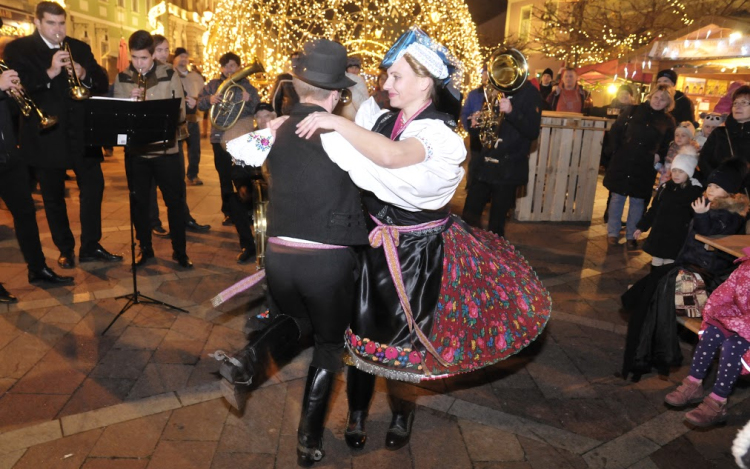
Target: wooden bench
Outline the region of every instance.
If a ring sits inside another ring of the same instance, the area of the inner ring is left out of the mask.
[[[691,331],[697,335],[699,331],[702,323],[702,318],[691,318],[683,316],[677,316],[676,321],[687,329]]]
[[[750,235],[715,236],[711,237],[695,234],[696,240],[703,242],[707,248],[717,249],[737,257],[743,257],[742,249],[750,245]],[[694,333],[698,334],[702,323],[702,318],[690,318],[682,316],[677,316],[676,319],[678,323]]]

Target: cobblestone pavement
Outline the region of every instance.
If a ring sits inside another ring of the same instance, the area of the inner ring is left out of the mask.
[[[14,239],[8,212],[0,209],[0,281],[21,300],[17,305],[0,305],[0,468],[71,468],[100,469],[295,468],[295,435],[310,349],[304,350],[251,395],[243,416],[231,411],[218,395],[217,363],[207,355],[217,349],[233,350],[243,345],[245,318],[256,313],[261,291],[243,294],[214,310],[208,301],[215,293],[255,271],[254,265],[240,266],[234,260],[240,248],[234,228],[221,226],[220,193],[209,143],[203,139],[202,186],[188,186],[188,202],[197,221],[213,225],[207,234],[188,233],[188,253],[197,267],[187,272],[171,261],[169,240],[154,238],[157,262],[139,271],[138,284],[140,292],[187,310],[187,314],[152,305],[137,305],[122,315],[105,335],[100,334],[125,304],[114,297],[133,291],[129,264],[89,263],[64,273],[76,276],[74,287],[36,288],[26,283],[26,269]],[[465,468],[488,469],[613,468],[734,468],[730,453],[731,440],[750,415],[747,384],[741,383],[732,398],[728,425],[710,430],[693,430],[682,422],[683,413],[666,408],[662,398],[689,371],[686,364],[665,380],[649,374],[636,384],[616,377],[622,355],[627,317],[619,307],[619,294],[647,271],[648,256],[640,251],[627,251],[624,245],[608,249],[602,215],[607,194],[600,185],[592,224],[510,223],[507,236],[529,260],[553,295],[553,316],[542,338],[522,353],[495,366],[458,378],[420,385],[417,415],[411,443],[395,453],[384,450],[384,437],[390,417],[383,384],[379,381],[368,428],[370,439],[363,452],[350,451],[342,440],[346,417],[345,382],[341,374],[326,425],[324,459],[316,468]],[[112,252],[130,253],[127,194],[121,149],[103,163],[106,181],[102,244]],[[41,209],[38,214],[48,264],[56,268],[57,253]],[[75,209],[79,190],[71,180],[68,200]],[[74,232],[79,232],[77,209],[69,211]],[[459,214],[465,193],[462,188],[453,203]],[[692,348],[686,333],[682,351],[689,358]]]

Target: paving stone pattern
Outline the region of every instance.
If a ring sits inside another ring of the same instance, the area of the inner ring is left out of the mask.
[[[139,292],[187,310],[188,314],[144,303],[127,310],[105,335],[101,334],[126,303],[116,297],[133,291],[129,264],[88,263],[64,273],[76,277],[74,287],[36,288],[26,283],[26,269],[15,241],[9,212],[0,209],[0,281],[21,300],[17,305],[0,305],[0,468],[173,469],[295,468],[296,431],[311,348],[302,350],[253,393],[242,416],[229,408],[219,396],[216,361],[207,355],[218,349],[232,351],[243,345],[245,320],[261,311],[262,288],[240,295],[215,310],[208,302],[213,295],[255,271],[254,265],[239,266],[234,260],[240,248],[233,227],[221,227],[220,192],[209,143],[203,139],[202,186],[187,186],[188,201],[195,219],[213,225],[210,233],[188,233],[188,253],[197,268],[185,272],[172,260],[169,240],[154,238],[157,261],[138,271]],[[619,304],[619,294],[648,270],[649,256],[639,250],[627,251],[624,245],[608,247],[602,217],[607,192],[599,184],[592,224],[510,222],[507,235],[536,269],[553,296],[554,312],[542,337],[521,353],[492,367],[461,377],[418,385],[418,411],[411,443],[397,452],[385,451],[383,442],[390,418],[384,383],[379,379],[368,422],[369,439],[364,451],[351,451],[342,439],[347,415],[344,374],[337,381],[324,437],[326,457],[314,467],[365,469],[415,468],[538,469],[561,468],[734,468],[730,452],[731,440],[750,415],[747,384],[742,380],[731,399],[728,425],[710,430],[696,430],[683,423],[683,413],[664,407],[663,398],[687,373],[692,344],[688,333],[682,346],[687,362],[665,379],[648,374],[637,384],[617,378],[628,317]],[[103,207],[103,244],[108,250],[130,255],[130,232],[122,150],[103,162],[106,185]],[[56,269],[57,255],[42,209],[37,214],[48,264]],[[68,184],[71,224],[75,234],[81,230],[77,211],[78,191],[73,180]],[[452,204],[455,212],[460,213],[466,193],[462,186]]]

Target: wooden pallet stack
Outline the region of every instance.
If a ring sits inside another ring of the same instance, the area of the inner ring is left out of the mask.
[[[536,145],[530,156],[530,176],[525,192],[517,201],[515,215],[518,221],[591,221],[593,209],[602,144],[604,134],[613,121],[605,118],[589,117],[580,114],[545,111],[542,116],[541,133]]]

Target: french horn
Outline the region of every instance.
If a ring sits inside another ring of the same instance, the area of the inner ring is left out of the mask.
[[[221,101],[211,106],[209,113],[209,117],[213,126],[219,130],[226,131],[236,124],[244,109],[245,103],[243,96],[244,88],[238,83],[243,79],[252,74],[266,72],[263,66],[256,58],[252,64],[236,72],[222,82],[217,90],[216,94],[221,96]]]

